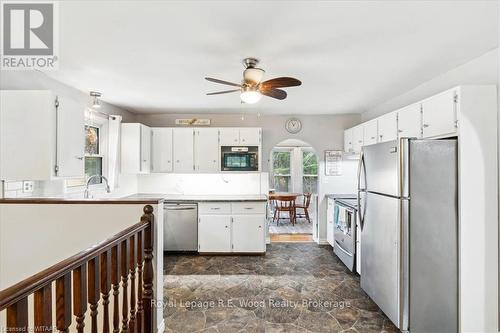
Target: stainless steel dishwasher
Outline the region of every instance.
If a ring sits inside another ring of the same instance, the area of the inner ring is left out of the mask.
[[[198,251],[198,211],[196,203],[168,203],[164,205],[164,251]]]

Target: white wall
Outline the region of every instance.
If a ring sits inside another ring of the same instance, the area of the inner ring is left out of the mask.
[[[431,96],[438,93],[459,85],[494,85],[498,84],[499,72],[499,63],[500,49],[496,48],[470,61],[428,81],[401,95],[393,98],[379,105],[368,110],[362,114],[362,121],[366,121],[408,105]]]

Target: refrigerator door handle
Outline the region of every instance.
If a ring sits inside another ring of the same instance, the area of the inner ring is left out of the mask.
[[[361,152],[359,165],[358,166],[358,182],[357,197],[358,211],[358,215],[360,223],[360,227],[362,231],[363,228],[364,222],[364,214],[366,210],[366,205],[362,205],[361,202],[361,194],[362,192],[366,192],[366,172],[365,161],[363,152]],[[361,188],[361,175],[363,174],[365,188]]]

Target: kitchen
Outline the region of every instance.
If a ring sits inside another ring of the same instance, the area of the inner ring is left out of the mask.
[[[288,53],[278,50],[276,36],[252,36],[252,29],[239,25],[247,12],[262,10],[261,22],[270,17],[280,3],[159,2],[125,2],[116,10],[111,2],[89,3],[77,1],[58,4],[59,69],[38,71],[2,69],[0,80],[0,176],[3,194],[0,203],[0,295],[12,285],[110,237],[139,221],[147,221],[153,231],[152,247],[141,257],[146,225],[137,225],[125,248],[118,237],[107,248],[97,249],[103,270],[121,250],[139,256],[122,275],[135,292],[143,291],[143,259],[151,260],[154,277],[145,295],[157,301],[165,298],[169,306],[151,308],[153,331],[323,331],[498,332],[498,117],[498,2],[464,2],[457,6],[446,3],[355,2],[289,3],[281,22],[291,18],[299,22],[294,31],[304,38],[281,41]],[[198,17],[196,27],[184,30],[189,38],[168,31],[169,46],[139,36],[163,36],[155,19],[167,14],[169,27],[183,26],[185,17]],[[90,310],[81,322],[104,331],[117,323],[107,320],[99,305],[97,325]],[[127,325],[133,325],[148,298],[130,301]],[[106,19],[111,12],[137,44],[132,45]],[[292,208],[278,204],[271,198],[293,194]],[[74,328],[84,313],[54,324]],[[136,12],[144,26],[135,32],[128,24]],[[232,26],[248,38],[244,41],[222,32]],[[139,48],[151,50],[141,64],[133,61]],[[20,238],[28,240],[23,251],[38,256],[16,255]],[[275,152],[284,153],[286,165],[275,166]],[[308,193],[307,218],[298,209]],[[108,288],[127,288],[127,284],[111,281]],[[292,234],[272,235],[280,225]],[[349,45],[342,49],[336,48],[335,37]],[[95,26],[88,27],[85,17],[95,17]],[[319,30],[327,45],[312,37]],[[464,17],[475,22],[469,28],[462,25]],[[253,92],[245,83],[261,82]],[[15,304],[1,303],[5,313]],[[17,260],[24,262],[22,269],[13,269]],[[91,49],[80,46],[82,41],[94,44]],[[96,299],[110,292],[104,287]],[[361,16],[366,24],[353,25]],[[333,63],[322,56],[338,57]],[[313,155],[313,166],[304,164]],[[281,220],[272,216],[281,209]],[[122,302],[121,295],[108,298]],[[220,307],[206,302],[218,300]]]

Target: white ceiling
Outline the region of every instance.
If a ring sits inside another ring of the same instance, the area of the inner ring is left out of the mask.
[[[358,113],[375,106],[498,46],[498,2],[494,1],[369,1],[363,2],[315,1],[60,1],[60,71],[47,72],[52,77],[84,91],[95,90],[103,92],[103,100],[136,112],[152,113],[173,112],[220,112],[241,111],[280,114],[317,114]],[[202,78],[209,76],[235,82],[240,82],[243,68],[240,61],[247,56],[259,57],[267,79],[279,76],[293,76],[304,82],[301,87],[288,88],[288,99],[280,101],[264,97],[257,105],[241,105],[238,93],[206,97],[207,92],[230,89],[230,87],[207,82]]]

